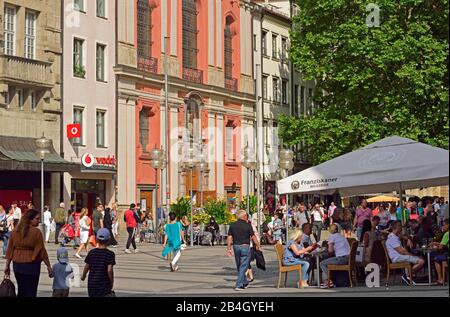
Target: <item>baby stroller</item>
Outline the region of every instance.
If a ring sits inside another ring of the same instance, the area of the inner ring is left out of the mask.
[[[74,230],[71,225],[67,224],[63,226],[59,234],[59,240],[62,241],[61,243],[63,246],[73,240],[75,236],[75,234]]]

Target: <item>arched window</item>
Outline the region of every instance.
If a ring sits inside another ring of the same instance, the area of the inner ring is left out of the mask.
[[[197,15],[196,0],[183,0],[182,5],[182,13],[183,45],[182,43],[183,51],[183,67],[186,68],[197,69],[197,55],[198,51],[197,40],[198,33],[197,22]]]
[[[191,144],[193,143],[197,144],[200,139],[200,107],[201,101],[195,96],[191,96],[186,102],[186,116],[185,120],[186,124],[186,128],[188,135],[188,140]]]

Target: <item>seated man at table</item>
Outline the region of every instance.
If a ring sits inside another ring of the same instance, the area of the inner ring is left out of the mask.
[[[442,262],[448,261],[449,253],[449,220],[448,218],[444,220],[442,230],[444,233],[443,237],[440,243],[438,242],[431,242],[430,247],[436,250],[437,254],[434,255],[433,259],[437,273],[438,279],[437,283],[443,286],[445,282],[442,273]]]
[[[313,243],[311,239],[312,231],[312,224],[308,223],[304,223],[302,226],[303,235],[302,237],[301,244],[306,248],[310,246],[314,246],[314,249],[318,247],[319,246],[317,243]],[[305,254],[304,256],[304,260],[308,261],[310,265],[309,268],[308,273],[309,273],[315,268],[316,264],[316,257],[310,254]]]
[[[392,232],[390,233],[386,242],[386,246],[390,260],[394,263],[403,262],[407,262],[413,264],[412,270],[412,274],[413,274],[420,270],[424,266],[425,262],[421,257],[414,256],[410,253],[403,247],[401,243],[400,238],[402,231],[402,225],[400,221],[396,221],[392,223]],[[405,273],[402,277],[402,279],[406,284],[410,285],[411,283],[415,284],[414,281],[410,281],[409,277]]]
[[[330,254],[334,252],[334,256],[324,260],[319,264],[323,272],[324,280],[327,276],[328,270],[328,264],[343,265],[348,264],[350,251],[350,246],[347,239],[341,234],[340,235],[338,227],[336,224],[332,224],[329,228],[329,231],[331,235],[328,240],[328,251]],[[331,288],[335,286],[331,280],[328,280],[321,284],[321,288]]]

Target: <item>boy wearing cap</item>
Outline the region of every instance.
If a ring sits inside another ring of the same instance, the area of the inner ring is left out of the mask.
[[[70,289],[69,280],[69,276],[73,274],[73,270],[69,262],[69,257],[67,249],[62,247],[57,250],[57,258],[58,262],[53,265],[54,280],[53,281],[53,297],[68,297]]]
[[[101,228],[97,233],[97,239],[98,247],[89,252],[85,260],[86,264],[82,275],[81,280],[84,281],[89,271],[88,286],[88,293],[89,297],[109,297],[114,296],[113,287],[114,279],[113,266],[116,265],[114,252],[107,249],[107,246],[111,237],[109,230],[105,228]]]

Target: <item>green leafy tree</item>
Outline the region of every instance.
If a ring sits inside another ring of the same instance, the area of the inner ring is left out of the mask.
[[[227,212],[227,208],[226,201],[223,199],[208,199],[206,203],[204,208],[205,208],[206,213],[212,217],[214,217],[216,221],[218,224],[222,224],[226,223],[228,219]]]
[[[448,71],[448,0],[297,0],[300,10],[295,18],[291,39],[290,56],[296,68],[300,70],[304,79],[315,81],[313,114],[307,118],[280,117],[280,136],[286,145],[296,145],[304,142],[307,148],[306,157],[311,163],[316,164],[346,153],[384,137],[398,135],[448,149],[449,138],[448,93],[449,80]],[[379,6],[379,27],[366,24],[372,12],[365,10],[370,2]]]
[[[181,217],[185,216],[189,216],[190,218],[190,198],[191,197],[187,196],[186,197],[182,197],[178,198],[176,202],[171,204],[170,209],[170,211],[174,212],[177,218],[177,219],[181,219]]]

